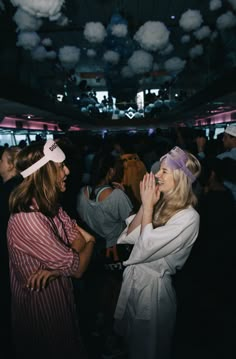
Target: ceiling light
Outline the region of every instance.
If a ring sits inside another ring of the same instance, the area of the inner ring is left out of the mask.
[[[61,94],[57,94],[56,98],[57,96],[57,101],[62,102],[63,98],[63,95]]]

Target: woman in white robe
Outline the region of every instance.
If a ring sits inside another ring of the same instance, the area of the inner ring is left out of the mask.
[[[197,201],[192,189],[192,183],[200,173],[200,163],[193,155],[184,151],[177,147],[172,150],[166,155],[162,157],[159,171],[155,174],[146,174],[140,184],[140,189],[142,204],[137,214],[128,218],[126,222],[127,226],[119,238],[117,243],[132,243],[134,247],[128,260],[124,262],[125,268],[122,285],[115,313],[115,330],[119,335],[124,336],[128,349],[130,359],[165,359],[170,358],[175,321],[176,309],[176,299],[171,276],[175,274],[178,269],[182,268],[190,253],[192,247],[197,237],[199,228],[199,216],[194,207]]]

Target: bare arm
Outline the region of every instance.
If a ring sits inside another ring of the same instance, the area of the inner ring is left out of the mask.
[[[141,224],[142,220],[143,213],[143,209],[142,204],[139,209],[139,210],[134,218],[130,224],[127,231],[127,234],[131,233],[131,232]]]
[[[87,243],[92,241],[95,242],[95,238],[88,232],[78,225],[77,224],[78,233],[78,237],[72,242],[71,247],[73,249],[77,252],[79,253],[83,251],[85,248]]]
[[[86,244],[86,240],[85,239],[81,233],[82,232],[78,231],[78,237],[76,239],[75,238],[71,244],[71,248],[75,250],[75,251],[79,253],[81,251],[85,248]]]
[[[81,278],[85,271],[86,271],[92,256],[95,240],[93,241],[88,241],[84,249],[80,252],[79,253],[80,258],[79,269],[74,273],[74,277],[77,278]]]
[[[80,236],[75,240],[74,240],[71,246],[79,255],[80,259],[79,267],[77,271],[77,272],[74,273],[74,277],[77,278],[81,278],[88,266],[91,258],[95,242],[95,237],[78,225],[77,226]]]

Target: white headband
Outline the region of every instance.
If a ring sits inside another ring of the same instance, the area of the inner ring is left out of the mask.
[[[45,143],[43,151],[44,152],[44,156],[39,160],[25,170],[21,172],[21,175],[25,178],[27,177],[36,171],[47,163],[47,162],[52,161],[58,163],[62,163],[65,159],[65,155],[63,151],[60,148],[54,141],[50,139]]]

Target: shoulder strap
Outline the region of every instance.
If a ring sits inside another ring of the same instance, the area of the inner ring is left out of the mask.
[[[105,185],[101,187],[96,194],[96,202],[98,202],[99,197],[102,192],[106,189],[109,188],[113,188],[109,185]]]
[[[90,198],[91,192],[91,187],[87,185],[86,187],[87,191],[88,198]]]
[[[91,193],[92,190],[90,186],[86,185],[88,186],[84,186],[82,190],[84,195],[85,196],[90,199]]]

